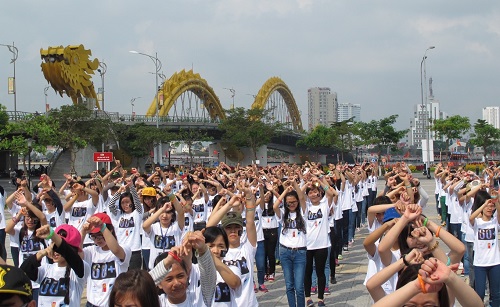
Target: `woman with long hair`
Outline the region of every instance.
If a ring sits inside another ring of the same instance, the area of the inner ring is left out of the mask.
[[[305,198],[302,193],[297,193],[296,189],[301,190],[295,180],[290,178],[292,185],[287,187],[275,202],[273,208],[278,218],[282,228],[279,240],[279,251],[281,264],[285,280],[287,298],[289,306],[294,307],[296,306],[301,307],[305,306],[305,298],[304,283],[306,259],[306,224],[303,215],[305,208]],[[279,207],[284,202],[283,208]]]
[[[24,218],[23,226],[21,228],[15,227],[22,220],[18,217],[15,217],[7,223],[6,229],[6,233],[12,236],[16,236],[19,241],[19,263],[22,264],[31,255],[35,254],[39,251],[44,249],[47,246],[45,240],[36,236],[36,231],[42,226],[47,224],[47,220],[44,214],[41,210],[41,206],[37,204],[33,204],[29,202],[21,191],[15,192],[16,196],[17,204],[22,207],[20,213]],[[33,299],[38,302],[38,296],[39,284],[34,281],[32,285],[33,291]]]
[[[130,260],[129,269],[140,269],[142,266],[142,247],[141,236],[140,236],[142,227],[143,207],[131,178],[126,178],[126,184],[121,186],[116,194],[114,194],[109,203],[109,208],[111,213],[110,217],[114,220],[114,224],[118,226],[116,232],[117,240],[123,246],[127,246],[132,250],[132,255]]]
[[[38,298],[39,306],[80,306],[81,298],[86,279],[90,271],[90,266],[81,259],[78,254],[80,246],[81,238],[79,231],[71,225],[63,224],[58,227],[54,230],[48,225],[44,225],[36,231],[36,236],[42,239],[51,240],[53,243],[46,248],[29,257],[21,266],[23,270],[31,280],[40,284],[39,296]],[[46,257],[52,259],[52,264],[47,263],[43,264],[40,262]]]
[[[476,197],[473,204],[472,213],[469,218],[474,231],[474,261],[473,259],[475,282],[474,287],[481,300],[484,300],[487,279],[489,281],[490,297],[490,306],[496,307],[500,306],[500,250],[498,246],[498,240],[497,236],[499,228],[498,225],[498,213],[500,210],[500,205],[497,199],[485,199],[480,197]]]

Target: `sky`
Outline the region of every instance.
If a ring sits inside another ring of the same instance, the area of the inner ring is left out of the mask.
[[[361,121],[377,120],[393,114],[400,115],[396,126],[400,129],[408,128],[414,105],[420,103],[420,65],[427,48],[432,45],[436,48],[427,51],[426,69],[428,78],[432,77],[434,97],[440,101],[442,110],[451,115],[469,116],[472,123],[482,116],[482,107],[500,105],[500,2],[451,0],[432,1],[291,0],[169,0],[133,1],[129,0],[39,1],[16,0],[3,3],[0,12],[0,44],[16,44],[20,55],[16,62],[17,106],[18,111],[41,111],[45,109],[44,89],[48,84],[41,71],[40,49],[50,46],[82,44],[92,51],[92,56],[106,63],[105,86],[105,110],[132,114],[130,100],[136,96],[134,111],[138,114],[145,114],[154,96],[155,81],[154,66],[150,59],[128,52],[132,50],[157,55],[163,65],[162,72],[169,78],[174,72],[193,68],[214,90],[225,109],[231,106],[231,94],[226,88],[235,88],[235,106],[249,108],[253,102],[253,97],[269,77],[278,76],[288,85],[302,114],[303,127],[307,126],[307,90],[312,87],[329,87],[338,94],[338,101],[361,104]],[[13,95],[7,95],[7,78],[12,75],[11,52],[0,45],[0,103],[14,111]],[[52,89],[47,92],[47,101],[52,109],[72,102],[68,97],[60,98]],[[97,74],[92,79],[97,89],[101,81]]]

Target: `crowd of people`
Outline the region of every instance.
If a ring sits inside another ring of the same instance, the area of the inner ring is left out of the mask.
[[[297,165],[231,167],[223,163],[213,169],[197,167],[190,170],[156,167],[152,174],[145,174],[134,168],[127,172],[116,159],[116,167],[106,174],[92,173],[87,181],[67,174],[62,187],[56,187],[50,177],[44,174],[32,188],[21,177],[16,180],[17,190],[10,195],[1,195],[13,219],[6,220],[4,211],[0,220],[0,257],[6,261],[5,234],[9,235],[13,266],[0,266],[0,276],[13,278],[3,286],[31,282],[30,291],[10,291],[0,285],[0,306],[6,300],[19,296],[24,306],[80,306],[83,291],[86,287],[86,306],[258,306],[256,293],[269,291],[265,283],[275,281],[276,263],[282,266],[289,306],[325,306],[324,297],[330,294],[329,284],[336,284],[336,267],[353,243],[356,230],[365,226],[370,233],[363,242],[368,258],[368,269],[365,284],[374,304],[382,306],[453,306],[456,300],[463,306],[482,306],[488,279],[490,306],[500,306],[500,257],[498,245],[497,192],[493,186],[493,170],[487,170],[481,178],[470,172],[438,165],[435,170],[437,210],[443,220],[437,224],[421,213],[430,198],[405,163],[399,163],[381,177],[377,163],[323,165],[313,162]],[[470,284],[464,283],[456,272],[462,262]],[[21,268],[25,275],[1,274],[4,270],[14,272]],[[385,180],[384,191],[377,191],[377,180]]]

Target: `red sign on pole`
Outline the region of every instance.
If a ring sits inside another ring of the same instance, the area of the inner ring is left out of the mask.
[[[94,162],[112,162],[113,160],[113,153],[111,152],[94,152],[93,156]]]

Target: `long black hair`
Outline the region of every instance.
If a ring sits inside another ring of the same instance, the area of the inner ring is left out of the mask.
[[[290,214],[289,206],[286,202],[287,197],[295,197],[297,201],[300,202],[297,192],[294,190],[285,194],[285,198],[284,215],[283,219],[284,223],[284,227],[282,229],[282,234],[285,234],[288,230],[290,227],[290,223],[293,221],[289,218]],[[306,229],[305,222],[302,216],[301,208],[299,203],[299,204],[295,212],[296,212],[296,216],[295,221],[297,230],[303,232],[304,234],[306,233]]]
[[[158,210],[162,207],[168,202],[170,201],[168,197],[166,196],[159,198],[156,204],[156,210]],[[172,219],[171,219],[169,227],[177,220],[177,213],[173,205],[172,204],[172,208],[167,212],[171,213],[172,213]],[[168,211],[164,211],[166,212]]]
[[[491,195],[486,191],[484,190],[480,190],[475,194],[474,198],[474,202],[472,208],[472,212],[474,212],[478,209],[489,199],[491,199]]]
[[[264,209],[262,213],[262,216],[274,216],[275,214],[273,206],[274,202],[273,201],[273,196],[272,194],[267,202],[265,201],[265,197],[266,193],[270,190],[267,190],[264,186],[264,195],[260,195],[260,196],[265,203],[264,205]],[[265,206],[267,203],[267,209]]]
[[[45,240],[40,238],[35,235],[36,230],[40,228],[41,226],[41,222],[39,218],[31,211],[29,209],[28,214],[28,216],[33,219],[36,219],[35,227],[33,231],[33,235],[29,238],[27,239],[32,239],[33,243],[38,243],[44,246],[44,248],[46,247]],[[19,232],[19,241],[21,245],[22,243],[24,238],[27,237],[28,233],[28,228],[26,223],[25,221],[22,227]],[[33,203],[33,207],[34,205],[38,210],[42,211],[42,207],[38,204]]]
[[[402,271],[398,278],[397,284],[396,285],[396,289],[399,289],[408,283],[413,281],[417,278],[419,269],[421,268],[421,264],[412,264]],[[446,285],[443,284],[442,288],[438,292],[439,306],[449,306],[449,299]]]

